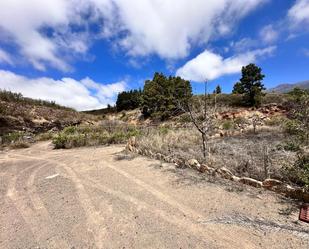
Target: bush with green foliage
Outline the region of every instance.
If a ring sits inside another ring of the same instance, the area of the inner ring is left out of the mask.
[[[1,137],[2,144],[9,144],[19,141],[21,141],[25,135],[25,132],[10,132],[12,133],[8,133],[2,136]]]
[[[28,134],[27,134],[24,132],[12,132],[10,133],[5,134],[1,136],[0,137],[0,147],[9,147],[13,149],[16,149],[27,148],[30,146],[28,142],[25,138]]]
[[[285,124],[285,131],[289,136],[288,141],[285,145],[285,148],[289,150],[297,151],[298,158],[295,163],[287,168],[287,175],[290,180],[295,183],[304,186],[307,191],[309,191],[309,155],[308,151],[309,139],[309,92],[305,90],[298,89],[296,88],[288,94],[290,97],[290,110],[288,116],[289,120]]]
[[[125,126],[125,125],[121,127],[119,126],[112,127],[94,126],[78,126],[80,127],[73,126],[67,127],[56,135],[54,136],[52,141],[55,149],[67,149],[77,147],[90,146],[103,145],[114,144],[125,143],[130,137],[139,135],[140,131],[132,126]]]
[[[180,112],[179,106],[180,106],[187,101],[192,97],[192,90],[190,82],[183,79],[179,77],[167,77],[160,73],[155,73],[153,79],[145,82],[144,90],[142,96],[142,113],[147,117],[151,116],[151,117],[160,119],[164,120]]]
[[[293,91],[289,93],[291,100],[290,102],[291,104],[290,110],[288,115],[289,119],[289,120],[286,124],[286,132],[291,135],[294,135],[296,139],[300,142],[305,146],[309,145],[309,92],[305,90],[298,89],[294,89]]]
[[[234,86],[233,93],[236,94],[243,94],[244,105],[245,104],[249,106],[259,106],[261,103],[261,99],[263,95],[263,90],[265,90],[265,88],[262,82],[263,78],[264,80],[265,75],[262,74],[262,69],[254,64],[250,64],[242,68],[242,76],[239,82],[237,82]]]
[[[278,116],[272,116],[268,119],[267,119],[264,121],[265,125],[270,126],[281,126],[285,121],[286,123],[286,119],[284,117]]]
[[[234,124],[233,121],[229,120],[227,120],[222,123],[222,128],[225,130],[230,130],[234,128]]]
[[[298,157],[296,161],[292,167],[288,167],[286,170],[287,174],[287,177],[294,183],[304,187],[308,192],[309,188],[309,155],[308,153],[300,152],[299,154],[298,152]]]

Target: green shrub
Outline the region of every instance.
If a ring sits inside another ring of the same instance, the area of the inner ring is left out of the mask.
[[[298,154],[298,158],[294,164],[293,166],[286,168],[286,172],[289,179],[294,183],[302,186],[306,189],[309,190],[309,154],[307,153],[303,153],[303,152]]]
[[[229,130],[234,128],[234,124],[233,121],[229,120],[227,120],[223,122],[222,127],[224,130]]]
[[[292,151],[296,152],[300,150],[301,148],[299,143],[296,142],[298,141],[294,141],[292,140],[287,142],[283,145],[283,149],[287,151]]]
[[[52,143],[54,144],[54,148],[57,149],[61,149],[65,148],[65,145],[68,138],[66,137],[68,136],[62,133],[59,134],[53,137]]]
[[[284,124],[284,130],[287,134],[292,135],[297,135],[299,132],[299,128],[300,122],[298,120],[294,120],[290,119],[292,120],[287,120]]]
[[[64,127],[63,133],[69,135],[69,134],[73,134],[77,132],[77,127],[75,126],[69,126],[65,128]]]
[[[283,122],[284,123],[286,122],[283,117],[273,116],[274,117],[269,118],[271,119],[265,120],[265,125],[270,126],[281,126]]]
[[[159,128],[159,134],[164,135],[166,135],[169,131],[170,129],[168,127],[162,126],[160,127]]]
[[[125,125],[121,126],[112,126],[108,127],[92,126],[86,126],[68,127],[55,136],[54,136],[52,141],[55,149],[67,148],[66,149],[77,147],[90,146],[113,144],[125,143],[130,137],[139,135],[140,131],[136,128]]]
[[[242,127],[244,125],[248,123],[248,119],[247,121],[246,118],[242,117],[237,117],[232,121],[234,122],[234,126],[238,127]]]
[[[3,139],[1,139],[3,144],[8,144],[16,142],[22,140],[25,135],[25,133],[23,132],[13,132],[6,134],[1,137]]]
[[[274,93],[267,93],[263,96],[262,97],[262,104],[270,104],[274,103],[283,105],[284,104],[288,101],[288,96],[286,94]]]
[[[190,115],[188,114],[184,114],[179,117],[179,122],[184,123],[190,123],[191,121]]]

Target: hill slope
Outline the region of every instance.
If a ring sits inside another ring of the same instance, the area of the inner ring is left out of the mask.
[[[268,90],[268,92],[285,93],[286,93],[292,90],[297,87],[303,89],[309,89],[309,79],[308,81],[296,82],[298,83],[290,84],[281,84],[275,87]]]
[[[58,105],[53,102],[32,99],[23,97],[21,94],[0,90],[0,136],[10,132],[19,131],[24,131],[32,133],[37,133],[47,131],[54,128],[60,129],[66,126],[86,122],[93,121],[96,119],[94,116],[78,112],[72,109]]]

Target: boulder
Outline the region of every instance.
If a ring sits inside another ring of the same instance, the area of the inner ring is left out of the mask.
[[[132,152],[134,151],[134,147],[130,144],[128,143],[126,147],[126,149]]]
[[[200,170],[201,166],[199,162],[195,159],[189,159],[185,164],[190,168],[191,168],[195,169]]]
[[[265,179],[263,182],[263,186],[264,188],[268,188],[270,189],[277,186],[282,186],[283,184],[284,183],[280,181],[275,179]]]
[[[239,183],[240,182],[244,184],[252,186],[257,188],[261,188],[262,186],[262,182],[251,178],[245,177],[243,177],[239,179]]]
[[[174,163],[176,168],[184,168],[185,165],[183,161],[179,159],[175,158],[173,159],[173,163]]]
[[[223,167],[219,169],[218,168],[217,172],[221,177],[227,179],[232,180],[233,178],[233,173],[232,175],[231,171],[224,167]]]
[[[137,144],[136,142],[136,138],[134,136],[130,138],[129,139],[126,146],[129,151],[134,151],[134,147],[135,148]]]
[[[241,178],[233,175],[232,177],[232,181],[239,182],[240,179]]]
[[[158,160],[163,160],[164,159],[164,155],[163,155],[160,153],[156,153],[155,158]]]

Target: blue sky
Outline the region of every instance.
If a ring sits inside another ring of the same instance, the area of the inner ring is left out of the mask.
[[[108,103],[113,104],[118,93],[122,91],[142,87],[145,80],[150,78],[157,71],[170,75],[177,75],[190,80],[196,93],[202,90],[202,81],[209,79],[211,88],[220,84],[225,92],[230,92],[235,82],[239,79],[241,67],[252,62],[260,66],[266,76],[264,83],[269,88],[281,83],[292,83],[309,79],[309,0],[190,0],[45,0],[2,0],[0,4],[0,88],[20,92],[29,97],[53,100],[61,104],[83,110],[105,107]]]

